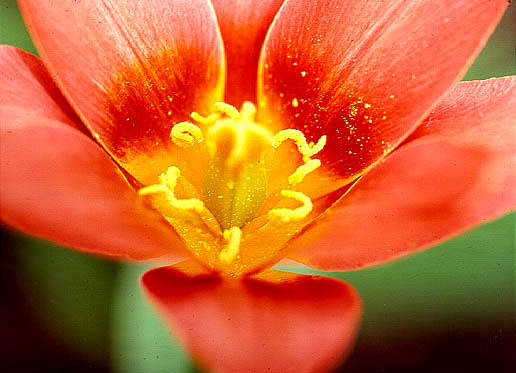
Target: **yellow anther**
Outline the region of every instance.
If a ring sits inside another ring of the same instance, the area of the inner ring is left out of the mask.
[[[160,184],[153,184],[140,189],[138,192],[141,195],[150,195],[160,193],[166,194],[167,200],[172,207],[181,210],[193,210],[199,213],[203,211],[205,207],[202,201],[196,198],[184,199],[177,199],[174,193],[175,188],[177,184],[178,178],[180,175],[180,170],[176,167],[172,166],[167,169],[167,171],[161,174],[159,178]]]
[[[310,214],[313,206],[310,198],[301,192],[297,192],[289,190],[282,190],[281,193],[283,197],[291,198],[296,200],[303,205],[295,209],[285,208],[276,208],[269,211],[268,214],[269,219],[279,221],[284,223],[288,223],[292,221],[298,221],[303,219]]]
[[[203,135],[201,129],[197,126],[187,121],[181,122],[174,125],[170,133],[170,136],[173,142],[177,145],[184,148],[193,146],[195,143],[199,143],[203,141]]]
[[[218,118],[219,117],[217,113],[211,113],[208,117],[204,117],[200,115],[200,114],[196,112],[192,112],[190,116],[195,121],[201,124],[208,125],[213,124]]]
[[[318,159],[312,159],[310,160],[309,160],[305,163],[297,168],[294,173],[293,173],[288,177],[288,181],[290,185],[296,185],[302,182],[306,175],[307,175],[313,171],[321,166],[321,161]]]
[[[241,232],[240,228],[236,227],[232,227],[224,231],[223,236],[226,241],[228,241],[228,245],[219,253],[219,260],[224,263],[227,264],[231,263],[236,257],[239,253],[240,249],[240,244],[242,232]]]
[[[303,158],[305,162],[309,161],[304,159],[306,158],[304,157],[308,157],[308,159],[322,150],[326,144],[327,139],[326,135],[322,135],[324,136],[321,136],[317,143],[314,146],[312,142],[309,146],[310,150],[307,154],[303,154],[304,158]]]
[[[225,114],[232,119],[238,119],[240,118],[240,114],[238,110],[232,105],[222,102],[216,102],[214,105],[216,110],[221,113]]]
[[[296,129],[286,129],[278,132],[274,137],[272,142],[272,146],[276,148],[280,146],[283,142],[289,139],[293,140],[295,142],[299,152],[303,155],[304,162],[308,162],[310,159],[310,157],[321,151],[324,147],[326,143],[326,135],[322,135],[317,144],[313,145],[307,143],[305,136],[302,132]]]

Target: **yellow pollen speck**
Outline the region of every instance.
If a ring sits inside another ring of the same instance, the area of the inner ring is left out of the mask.
[[[394,99],[395,96],[391,94],[389,97],[390,99]]]
[[[304,77],[306,76],[307,72],[305,71],[301,71],[301,76]]]
[[[228,241],[228,245],[219,253],[219,260],[224,263],[229,264],[235,259],[238,254],[240,250],[240,244],[242,232],[241,232],[240,228],[236,227],[232,227],[224,231],[223,236],[226,241]]]
[[[299,102],[298,102],[297,98],[293,98],[292,101],[292,106],[296,108],[299,106]]]
[[[385,116],[382,116],[383,121],[384,120],[388,117],[384,115]]]
[[[170,136],[173,142],[177,145],[184,148],[193,146],[196,142],[199,143],[203,141],[203,136],[202,132],[199,127],[189,122],[181,122],[174,125],[171,131]]]
[[[366,109],[371,107],[371,105],[367,103],[365,103],[364,106]]]
[[[282,190],[281,195],[285,197],[294,199],[302,203],[302,206],[294,209],[284,208],[276,208],[269,211],[267,215],[268,215],[269,219],[282,222],[287,223],[304,219],[311,211],[313,206],[311,201],[309,197],[302,193],[289,190]]]

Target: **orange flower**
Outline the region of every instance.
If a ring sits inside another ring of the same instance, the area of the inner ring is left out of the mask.
[[[508,6],[506,0],[311,0],[143,0],[95,0],[85,1],[19,0],[20,7],[43,60],[10,46],[0,47],[1,188],[2,220],[18,229],[87,252],[139,260],[157,257],[173,265],[152,270],[143,275],[143,286],[156,306],[200,363],[219,371],[319,371],[333,368],[350,351],[360,316],[360,300],[351,286],[334,279],[285,273],[269,268],[285,257],[322,270],[344,270],[374,264],[424,248],[477,224],[510,211],[516,203],[512,187],[516,183],[514,133],[516,121],[516,76],[457,84]]]

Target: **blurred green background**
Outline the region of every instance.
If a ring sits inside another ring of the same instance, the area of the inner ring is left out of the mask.
[[[361,294],[364,304],[364,316],[355,352],[345,366],[340,369],[344,372],[390,372],[513,371],[514,348],[516,344],[515,285],[515,214],[510,214],[431,249],[384,265],[351,272],[328,274],[352,283]],[[199,371],[177,344],[171,338],[140,292],[139,277],[147,268],[133,264],[118,263],[64,249],[56,245],[15,233],[3,227],[0,257],[0,324],[1,328],[0,357],[3,371],[36,371],[190,372]],[[494,34],[465,77],[469,80],[516,74],[516,4],[512,4]],[[31,52],[36,52],[13,0],[0,0],[0,42],[17,46]],[[304,273],[318,273],[307,269]]]

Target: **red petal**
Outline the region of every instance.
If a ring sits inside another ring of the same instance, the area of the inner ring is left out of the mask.
[[[302,275],[273,271],[254,279],[224,279],[208,274],[199,274],[198,269],[183,271],[168,267],[148,271],[143,278],[143,286],[167,322],[180,336],[197,359],[211,369],[226,372],[318,372],[335,367],[351,349],[356,332],[361,311],[361,304],[358,296],[351,286],[338,280],[323,277]]]
[[[223,49],[213,9],[208,0],[183,0],[167,1],[157,0],[135,1],[131,0],[109,1],[94,0],[82,1],[20,0],[20,7],[32,36],[46,65],[56,78],[57,83],[87,125],[107,149],[121,164],[144,184],[156,182],[155,177],[172,164],[181,167],[184,175],[188,176],[195,167],[185,167],[199,159],[192,151],[185,151],[172,143],[168,135],[174,123],[189,119],[190,112],[197,111],[206,114],[212,103],[222,98],[224,79]]]
[[[226,102],[239,106],[244,100],[256,101],[256,82],[259,54],[268,29],[284,0],[212,0],[216,13],[224,43],[227,63],[227,87],[225,97]]]
[[[458,84],[446,99],[437,106],[414,135],[411,142],[405,144],[361,179],[353,190],[338,203],[332,210],[292,243],[291,258],[317,268],[329,270],[343,270],[378,263],[391,258],[426,248],[476,225],[506,213],[516,207],[516,195],[513,190],[516,183],[516,76],[479,82],[466,82]]]
[[[16,47],[5,45],[0,45],[0,69],[2,73],[0,77],[0,120],[10,122],[31,116],[43,117],[60,121],[82,130],[84,129],[81,123],[56,86],[48,72],[39,58]]]
[[[266,39],[260,63],[258,96],[262,119],[278,129],[281,125],[301,129],[315,142],[324,134],[328,136],[326,148],[316,156],[322,159],[324,165],[339,177],[347,180],[363,172],[401,142],[452,84],[460,78],[481,48],[501,17],[507,5],[507,0],[391,0],[381,1],[359,0],[352,1],[328,0],[287,0],[276,18]]]
[[[54,241],[66,246],[94,253],[138,259],[151,258],[170,253],[176,253],[176,259],[184,257],[182,249],[183,244],[170,227],[163,223],[159,215],[141,205],[136,193],[127,183],[107,154],[85,135],[61,123],[45,119],[30,119],[18,127],[2,126],[1,130],[0,183],[1,187],[0,206],[3,221],[25,232]]]

